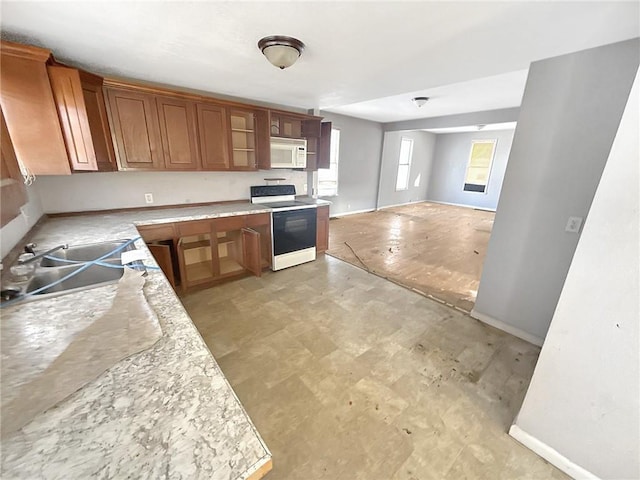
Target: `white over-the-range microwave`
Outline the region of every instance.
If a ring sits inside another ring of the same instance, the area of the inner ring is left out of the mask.
[[[285,138],[277,137],[270,137],[271,168],[287,168],[291,169],[298,168],[306,168],[307,152],[307,143],[306,139]]]

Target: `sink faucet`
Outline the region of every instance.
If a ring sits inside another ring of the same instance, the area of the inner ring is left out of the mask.
[[[59,250],[68,248],[68,244],[63,244],[50,249],[42,253],[36,254],[34,249],[37,245],[34,243],[30,243],[25,245],[24,249],[26,253],[30,253],[35,256],[22,260],[18,260],[18,264],[27,264],[42,258],[43,257],[51,254]]]

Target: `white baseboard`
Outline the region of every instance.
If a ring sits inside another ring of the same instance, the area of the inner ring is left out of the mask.
[[[568,475],[575,479],[586,480],[600,480],[597,476],[576,464],[561,454],[553,448],[527,433],[516,425],[512,425],[509,431],[509,435],[547,461]]]
[[[482,313],[478,312],[474,309],[471,310],[470,316],[487,324],[524,340],[538,346],[543,346],[544,339],[531,334],[518,328],[501,321]]]
[[[413,204],[420,203],[428,202],[428,200],[424,199],[420,200],[412,201],[409,202],[382,206],[377,208],[377,210],[382,210],[390,208],[396,207]]]
[[[448,205],[468,208],[495,213],[497,209],[493,209],[482,207],[465,204],[452,203],[448,202],[433,200],[434,199],[429,199],[425,201],[427,201],[433,203]]]
[[[333,214],[332,213],[331,218],[337,218],[356,214],[372,212],[376,210],[374,209],[365,209],[363,210],[352,211],[341,213]]]

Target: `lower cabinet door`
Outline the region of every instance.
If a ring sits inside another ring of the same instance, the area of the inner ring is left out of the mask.
[[[169,245],[153,244],[147,244],[148,247],[155,259],[157,263],[175,290],[176,285],[173,267],[173,261],[171,252],[171,248]]]
[[[316,231],[317,236],[316,241],[316,248],[317,254],[326,251],[329,247],[329,206],[322,206],[317,208],[317,227]]]
[[[249,228],[242,228],[242,238],[243,254],[244,268],[260,278],[262,269],[262,258],[260,234],[254,230]]]

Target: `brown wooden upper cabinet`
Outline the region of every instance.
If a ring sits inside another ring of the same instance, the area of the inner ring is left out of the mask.
[[[303,138],[302,129],[302,118],[295,116],[290,116],[283,112],[271,111],[270,120],[270,134],[274,137],[299,138]]]
[[[332,122],[322,122],[320,126],[321,128],[321,133],[318,141],[317,156],[317,163],[316,168],[330,168],[330,160],[331,140]]]
[[[20,209],[27,201],[27,197],[26,190],[14,151],[11,139],[8,132],[2,111],[0,109],[0,128],[1,130],[0,143],[0,209],[1,213],[0,226],[4,226],[20,214]]]
[[[71,174],[71,169],[47,70],[46,63],[51,57],[51,52],[45,49],[1,41],[0,46],[0,104],[4,113],[7,127],[17,158],[33,175],[52,175]]]
[[[108,98],[111,122],[113,129],[113,139],[116,146],[116,154],[120,170],[161,170],[165,169],[160,129],[158,119],[158,114],[154,95],[122,89],[107,87],[106,92]]]
[[[212,104],[202,103],[196,105],[200,150],[202,158],[202,168],[205,170],[228,170],[230,166],[229,146],[227,122],[226,111],[224,107]]]
[[[228,110],[231,135],[230,139],[231,153],[231,165],[234,170],[253,170],[257,169],[257,119],[254,111],[235,108],[231,108]]]
[[[316,164],[316,146],[321,135],[320,118],[302,114],[282,112],[163,88],[130,84],[116,80],[107,80],[105,84],[108,100],[113,137],[120,169],[234,171],[252,171],[271,168],[270,153],[270,138],[277,129],[281,136],[301,138],[306,134],[314,158],[310,165],[313,170]]]
[[[255,111],[256,119],[256,144],[257,168],[263,170],[267,170],[271,168],[270,145],[269,111],[258,109]]]
[[[318,138],[321,136],[321,118],[314,118],[312,119],[303,120],[301,125],[302,135],[303,137],[307,138],[311,137]]]
[[[117,170],[116,160],[103,90],[103,78],[81,70],[78,70],[79,74],[91,135],[97,163],[98,171],[110,171]]]
[[[164,156],[164,167],[169,170],[200,170],[200,156],[197,139],[196,118],[196,110],[194,102],[176,98],[159,96],[157,100],[157,105],[161,138]]]
[[[71,166],[74,171],[111,171],[115,169],[115,161],[103,96],[101,89],[102,82],[101,78],[76,69],[58,65],[52,65],[47,67],[54,96]]]

